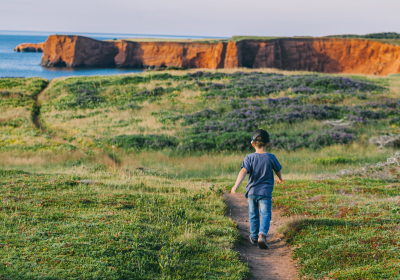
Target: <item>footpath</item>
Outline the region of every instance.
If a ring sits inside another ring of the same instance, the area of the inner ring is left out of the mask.
[[[242,241],[235,245],[234,249],[240,253],[243,261],[247,262],[250,266],[253,275],[248,280],[289,280],[296,279],[298,273],[294,262],[291,257],[291,249],[286,245],[281,236],[276,230],[283,225],[288,218],[280,216],[281,212],[273,209],[270,229],[267,238],[269,250],[260,250],[257,245],[252,245],[249,240],[249,222],[247,200],[242,193],[237,193],[233,195],[229,193],[225,193],[226,202],[228,207],[227,211],[227,215],[238,224],[238,229],[242,237]]]

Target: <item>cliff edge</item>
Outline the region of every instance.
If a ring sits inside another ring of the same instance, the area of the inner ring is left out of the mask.
[[[187,68],[205,68],[214,69],[244,67],[251,68],[275,68],[285,70],[299,70],[329,73],[368,74],[383,75],[400,73],[400,46],[391,45],[369,40],[334,38],[284,38],[268,40],[248,40],[208,43],[204,42],[139,42],[124,40],[114,42],[100,41],[85,37],[77,36],[51,35],[44,44],[42,61],[40,65],[56,67],[133,67],[137,68],[156,67],[167,67],[171,66]]]

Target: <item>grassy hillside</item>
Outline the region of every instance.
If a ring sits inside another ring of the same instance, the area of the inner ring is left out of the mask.
[[[383,154],[367,142],[372,137],[390,133],[399,134],[398,107],[399,77],[375,78],[371,80],[360,77],[349,78],[338,76],[316,75],[283,75],[279,73],[256,73],[192,72],[187,74],[179,71],[179,75],[158,72],[129,76],[84,77],[55,80],[39,99],[41,105],[41,124],[53,138],[48,140],[49,148],[56,143],[64,147],[71,147],[71,152],[62,157],[49,154],[48,162],[52,167],[68,169],[72,165],[82,163],[92,165],[100,163],[110,167],[115,164],[109,159],[114,157],[119,165],[133,168],[140,167],[174,174],[180,178],[233,177],[245,154],[251,152],[250,140],[251,132],[260,126],[271,132],[272,146],[271,151],[275,153],[285,162],[286,173],[293,178],[307,178],[325,172],[330,172],[364,163],[384,160],[392,154],[393,148],[388,148]],[[343,163],[322,165],[314,159],[337,156],[347,158]],[[328,120],[343,120],[344,125],[331,125],[324,122]]]
[[[187,71],[147,72],[140,75],[76,77],[46,81],[39,79],[0,79],[0,130],[1,171],[0,215],[5,226],[0,233],[1,258],[0,275],[13,278],[46,276],[56,278],[72,278],[82,274],[89,280],[103,275],[113,279],[133,278],[152,279],[216,278],[242,279],[248,275],[248,268],[231,248],[238,237],[234,222],[224,217],[223,189],[231,188],[245,154],[253,152],[250,143],[251,132],[257,128],[265,128],[270,132],[272,141],[269,151],[277,155],[283,166],[284,179],[293,179],[275,187],[273,204],[294,220],[282,229],[301,266],[300,274],[308,278],[369,279],[398,277],[399,265],[397,250],[400,246],[399,225],[399,168],[394,165],[377,164],[394,155],[400,145],[397,141],[380,150],[368,141],[373,137],[400,135],[400,76],[376,77],[331,75],[264,70],[228,71]]]

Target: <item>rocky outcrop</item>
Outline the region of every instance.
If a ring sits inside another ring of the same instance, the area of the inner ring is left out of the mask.
[[[400,73],[400,46],[391,45],[369,40],[349,39],[336,39],[314,38],[312,39],[279,39],[258,43],[259,48],[252,64],[251,68],[261,68],[268,67],[289,70],[301,70],[328,73],[372,74],[379,75],[386,75],[396,73]],[[242,66],[246,66],[242,61]]]
[[[165,67],[172,66],[188,68],[206,68],[213,69],[242,67],[253,68],[274,68],[286,70],[301,70],[328,73],[341,73],[386,75],[400,72],[400,46],[391,45],[369,40],[330,38],[287,38],[268,40],[248,40],[211,43],[187,42],[138,42],[123,40],[115,42],[100,41],[80,36],[69,36],[53,35],[48,38],[43,48],[42,66],[71,67],[134,67],[138,68],[153,67]]]
[[[214,44],[200,43],[185,43],[163,42],[135,42],[122,40],[121,42],[115,43],[119,49],[119,53],[115,58],[115,62],[118,67],[134,67],[138,68],[149,67],[164,67],[173,66],[187,68],[208,68],[213,69],[220,68],[224,68],[224,53],[227,47],[222,42]]]
[[[45,43],[41,63],[42,66],[55,67],[115,67],[114,57],[119,53],[119,49],[115,44],[103,41],[100,41],[81,36],[74,36],[52,35],[48,37]]]
[[[264,41],[244,40],[236,43],[232,42],[228,43],[227,54],[225,61],[225,67],[230,68],[237,67],[260,68],[275,68],[285,70],[300,70],[327,73],[371,74],[380,75],[386,75],[396,73],[400,73],[400,47],[374,41],[354,39],[312,38],[308,39],[287,38]]]
[[[14,48],[14,51],[21,52],[43,52],[44,44],[46,43],[39,43],[35,44],[31,43],[23,43]]]

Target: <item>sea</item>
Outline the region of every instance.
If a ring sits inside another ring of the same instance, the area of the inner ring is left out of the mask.
[[[99,40],[131,38],[148,38],[191,39],[199,39],[204,37],[196,36],[157,35],[140,34],[84,33],[68,33],[46,32],[18,31],[0,31],[0,77],[41,77],[49,80],[57,77],[74,76],[107,75],[111,75],[131,73],[139,73],[144,71],[141,69],[129,69],[107,68],[50,68],[40,66],[42,53],[30,52],[16,52],[12,50],[21,43],[37,43],[44,42],[48,36],[53,34],[70,35],[81,35]]]

